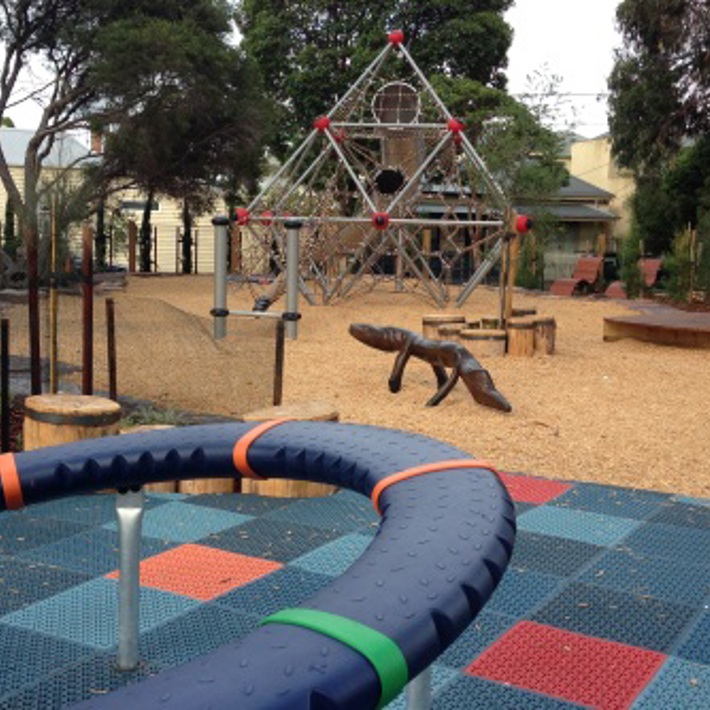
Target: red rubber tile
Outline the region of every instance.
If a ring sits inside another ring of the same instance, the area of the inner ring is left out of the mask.
[[[572,488],[572,484],[535,478],[528,476],[500,472],[499,476],[514,501],[538,504],[544,504],[560,496]]]
[[[464,670],[467,674],[520,687],[602,710],[618,710],[629,708],[668,657],[661,653],[570,632],[524,620],[512,628]]]
[[[260,578],[283,567],[281,563],[194,544],[186,544],[144,560],[140,564],[140,581],[142,586],[151,587],[200,600],[207,601]],[[118,578],[118,570],[105,575],[109,578]]]

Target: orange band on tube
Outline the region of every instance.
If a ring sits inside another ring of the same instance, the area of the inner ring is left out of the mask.
[[[15,457],[13,453],[0,454],[0,480],[2,483],[6,509],[11,510],[21,509],[25,506],[22,492],[21,483],[17,471]]]
[[[428,473],[459,468],[484,468],[496,472],[494,467],[489,463],[483,460],[473,459],[451,459],[413,467],[390,475],[378,482],[371,493],[371,499],[376,511],[380,514],[379,505],[379,500],[382,493],[390,486],[401,481]]]
[[[264,480],[264,478],[255,473],[248,463],[247,456],[249,448],[253,442],[266,432],[279,425],[292,420],[288,418],[283,418],[265,421],[254,427],[237,441],[233,450],[233,462],[235,467],[240,474],[247,477],[260,480]]]

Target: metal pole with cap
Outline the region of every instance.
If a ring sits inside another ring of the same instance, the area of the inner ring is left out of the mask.
[[[214,230],[214,307],[211,312],[214,318],[214,339],[220,339],[226,336],[228,310],[227,305],[227,251],[228,243],[227,232],[229,224],[229,218],[225,216],[217,216],[212,219]]]
[[[285,222],[286,234],[286,311],[283,316],[286,323],[286,337],[292,340],[297,338],[297,323],[300,316],[298,312],[299,270],[299,234],[302,223],[296,220],[289,220]]]

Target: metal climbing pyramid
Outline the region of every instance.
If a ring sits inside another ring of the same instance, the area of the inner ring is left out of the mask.
[[[512,213],[505,195],[466,136],[461,123],[451,115],[406,48],[402,31],[390,32],[386,46],[327,115],[317,118],[309,134],[246,209],[237,210],[242,274],[273,277],[285,267],[285,224],[289,219],[301,222],[300,290],[311,303],[347,297],[355,288],[369,288],[387,281],[398,291],[414,290],[441,307],[455,297],[460,306],[501,254],[500,241],[511,223]]]

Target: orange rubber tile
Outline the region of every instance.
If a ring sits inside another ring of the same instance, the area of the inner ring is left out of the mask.
[[[239,587],[265,576],[283,567],[283,563],[221,550],[194,544],[186,544],[142,561],[140,565],[140,585],[154,588],[204,601],[208,601]],[[118,578],[118,570],[105,575],[109,578]]]
[[[499,477],[506,487],[512,499],[517,502],[523,502],[537,504],[544,504],[560,496],[572,488],[572,484],[559,481],[541,479],[521,474],[514,474],[499,472]]]

